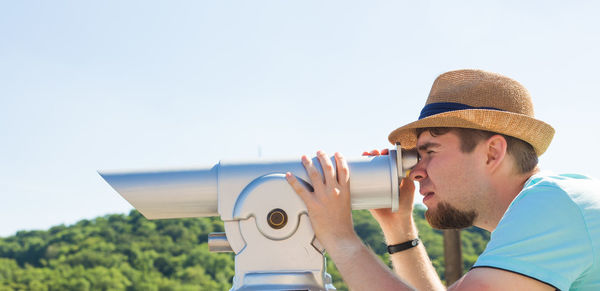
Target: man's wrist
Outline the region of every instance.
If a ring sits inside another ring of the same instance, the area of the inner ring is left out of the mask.
[[[389,245],[388,244],[387,249],[389,254],[393,254],[407,250],[416,247],[420,242],[420,238],[416,238],[399,244]]]
[[[357,235],[339,239],[334,242],[336,243],[331,243],[327,246],[325,246],[325,249],[329,255],[337,260],[344,260],[344,258],[350,258],[359,250],[365,246]]]
[[[403,226],[391,227],[381,227],[387,244],[390,245],[396,244],[408,241],[408,240],[412,240],[418,237],[418,231],[412,219],[411,218],[410,222]]]

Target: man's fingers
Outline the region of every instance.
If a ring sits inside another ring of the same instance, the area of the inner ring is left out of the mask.
[[[331,161],[323,151],[317,151],[317,156],[322,168],[325,181],[326,184],[331,185],[335,182],[335,178],[336,174],[335,174],[333,165]]]
[[[305,168],[310,179],[310,183],[311,183],[315,191],[316,192],[324,187],[324,182],[319,171],[317,169],[313,163],[311,159],[309,159],[306,155],[302,155],[302,163]]]
[[[336,162],[337,172],[338,183],[343,187],[345,187],[349,182],[349,168],[346,159],[339,153],[335,153],[335,158]]]
[[[415,188],[415,182],[408,178],[403,178],[401,181],[400,186],[400,190],[404,192],[414,192]]]
[[[306,205],[308,201],[312,197],[310,192],[300,183],[296,177],[289,172],[287,172],[285,176],[288,182],[296,193],[300,196],[303,201],[304,201]]]
[[[362,156],[376,156],[380,154],[378,150],[373,150],[369,152],[368,151],[364,151],[362,154]]]
[[[408,178],[404,178],[403,180],[402,178],[399,188],[399,199],[400,204],[411,205],[413,204],[414,198],[415,184],[412,180]]]
[[[382,149],[381,151],[377,150],[376,149],[369,152],[366,151],[362,153],[362,156],[371,156],[388,155],[389,153],[389,149],[385,148],[387,149]]]

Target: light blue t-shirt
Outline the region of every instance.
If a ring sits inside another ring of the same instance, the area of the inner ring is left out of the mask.
[[[492,233],[486,248],[473,267],[492,267],[518,273],[541,281],[561,290],[600,290],[600,181],[583,176],[570,174],[560,175],[550,175],[545,172],[533,176],[527,181],[523,189],[509,206],[497,227]]]

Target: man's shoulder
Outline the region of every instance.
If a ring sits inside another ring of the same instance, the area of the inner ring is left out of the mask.
[[[525,191],[542,187],[547,187],[561,189],[567,192],[574,187],[577,188],[589,188],[589,190],[594,190],[593,187],[599,185],[600,181],[592,177],[580,174],[566,173],[559,174],[548,171],[540,171],[529,178],[526,182],[522,190]]]
[[[579,208],[582,212],[589,211],[598,211],[600,216],[600,180],[595,179],[584,175],[576,174],[556,174],[549,172],[541,172],[532,176],[525,184],[522,190],[513,201],[508,208],[507,213],[514,207],[535,207],[537,208],[546,206],[551,208],[554,212],[571,207]],[[524,214],[530,213],[527,210]]]
[[[580,175],[559,175],[537,174],[529,179],[521,192],[513,201],[493,232],[485,251],[478,260],[475,266],[498,268],[508,270],[529,276],[566,290],[579,276],[597,264],[598,257],[596,255],[600,241],[600,194],[597,180]]]
[[[530,227],[538,229],[545,225],[551,230],[561,232],[561,225],[572,229],[573,227],[587,229],[590,221],[600,221],[600,181],[583,175],[573,174],[555,174],[548,172],[541,172],[531,177],[525,184],[522,190],[510,204],[499,223],[498,227],[509,226],[513,228],[522,229],[527,233],[531,233]],[[600,224],[597,231],[600,237]]]

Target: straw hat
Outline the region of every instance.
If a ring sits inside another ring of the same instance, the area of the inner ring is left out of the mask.
[[[521,83],[499,74],[478,70],[458,70],[442,74],[434,81],[429,96],[418,120],[401,127],[393,131],[388,138],[392,144],[399,142],[403,148],[415,148],[417,139],[416,128],[439,127],[454,127],[478,129],[499,133],[518,138],[531,144],[539,157],[546,151],[554,135],[554,129],[548,124],[534,118],[533,106],[529,92]]]

